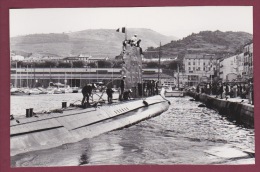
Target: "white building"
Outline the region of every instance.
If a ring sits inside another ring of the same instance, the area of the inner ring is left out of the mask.
[[[196,86],[198,83],[203,82],[209,82],[213,79],[215,71],[217,70],[217,59],[214,54],[186,54],[183,61],[184,64],[185,72],[188,78],[188,83],[185,85],[192,86]]]
[[[245,78],[249,78],[253,77],[253,43],[249,43],[245,45],[243,50],[244,54],[244,70],[243,77]]]
[[[233,56],[219,60],[220,66],[220,72],[219,70],[220,78],[221,78],[223,82],[227,82],[232,81],[232,80],[237,78],[239,74],[239,64],[238,55],[235,55]]]
[[[238,54],[237,56],[238,70],[238,74],[240,78],[243,74],[244,70],[244,53],[240,53],[242,54]]]
[[[23,61],[25,59],[24,56],[11,54],[11,60],[14,61]]]

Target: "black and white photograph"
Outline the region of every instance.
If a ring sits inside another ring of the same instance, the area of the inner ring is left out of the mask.
[[[134,7],[60,8],[19,8],[9,9],[10,53],[10,168],[25,167],[54,167],[116,165],[250,165],[255,164],[254,94],[253,29],[253,6],[165,6],[161,7]]]

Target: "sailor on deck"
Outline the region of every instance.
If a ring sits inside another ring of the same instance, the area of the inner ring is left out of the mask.
[[[89,98],[92,93],[92,90],[96,88],[96,86],[93,82],[92,84],[89,84],[83,87],[82,92],[83,96],[82,103],[81,102],[82,106],[83,106],[85,102],[86,97],[87,99],[87,104],[89,104]]]
[[[120,82],[120,91],[119,100],[122,100],[125,87],[125,80],[126,76],[123,76],[122,80]]]
[[[114,90],[110,87],[112,86],[108,86],[106,90],[108,103],[112,103],[113,95]]]

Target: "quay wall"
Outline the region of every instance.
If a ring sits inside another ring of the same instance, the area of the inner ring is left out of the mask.
[[[238,102],[233,102],[223,99],[219,99],[211,97],[205,94],[201,94],[193,92],[188,92],[185,94],[192,97],[196,100],[194,101],[199,101],[205,104],[208,108],[217,110],[221,115],[226,116],[230,119],[233,120],[234,120],[239,124],[245,125],[246,126],[250,128],[254,128],[254,107],[249,105]]]

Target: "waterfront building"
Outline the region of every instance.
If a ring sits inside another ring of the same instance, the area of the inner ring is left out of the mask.
[[[89,64],[91,62],[102,61],[106,61],[110,59],[109,57],[92,57],[88,58],[88,60]]]
[[[177,60],[177,56],[175,57],[161,57],[160,60],[162,62],[170,62],[176,60]],[[150,62],[158,62],[159,60],[159,58],[144,58],[141,60],[145,63]]]
[[[80,56],[76,56],[66,57],[62,59],[62,60],[67,63],[71,63],[77,61],[86,61],[87,62],[90,57],[91,59],[91,56],[86,56],[78,55]]]
[[[238,77],[241,78],[242,78],[242,77],[244,70],[244,53],[241,53],[237,55],[238,70]]]
[[[216,76],[215,74],[217,70],[218,61],[217,57],[213,54],[186,54],[183,60],[183,62],[185,70],[186,75],[188,79],[188,81],[185,85],[191,86],[195,86],[201,82],[212,82],[212,79]]]
[[[233,81],[238,78],[239,72],[238,67],[239,64],[238,55],[235,55],[230,57],[224,58],[223,58],[219,60],[220,68],[219,75],[220,73],[220,79],[224,82],[228,82]]]
[[[81,87],[86,84],[94,82],[104,82],[105,84],[113,80],[113,85],[119,86],[120,80],[122,76],[122,68],[11,68],[11,82],[13,85],[17,85],[17,87],[27,87],[28,83],[30,88],[36,86],[36,82],[45,87],[47,87],[50,82],[66,84],[75,87]],[[143,80],[158,80],[158,68],[150,69],[143,69],[142,76]],[[161,80],[169,80],[173,77],[162,73],[162,70],[159,70],[159,75]]]
[[[243,76],[241,77],[248,79],[248,78],[252,78],[253,76],[253,43],[249,43],[245,45],[243,49],[244,57],[244,69]]]
[[[11,54],[11,61],[23,61],[25,59],[24,56],[19,55]]]

